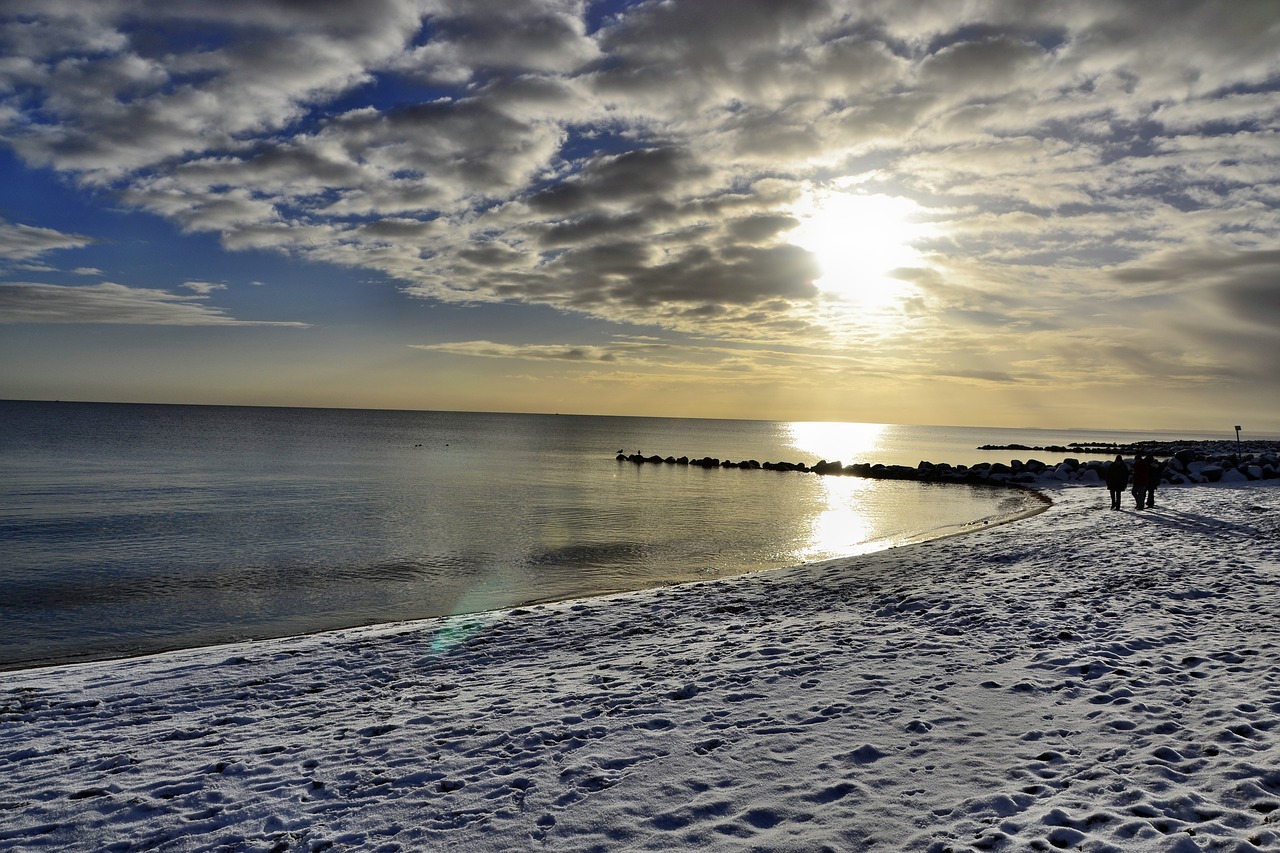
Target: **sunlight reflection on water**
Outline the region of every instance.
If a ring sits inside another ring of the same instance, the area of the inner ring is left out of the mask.
[[[879,460],[877,452],[882,443],[881,439],[887,429],[886,425],[865,423],[809,422],[793,422],[783,425],[787,428],[789,441],[800,453],[814,456],[831,461],[842,461],[846,463],[874,459]]]
[[[819,481],[825,507],[815,514],[810,523],[809,544],[800,553],[803,561],[825,558],[833,554],[851,554],[860,552],[875,535],[875,526],[864,497],[866,490],[875,486],[872,481],[845,477],[822,477]]]
[[[605,417],[12,403],[0,406],[0,427],[10,446],[0,460],[0,605],[0,665],[25,660],[105,656],[184,645],[495,609],[537,601],[664,585],[864,553],[997,515],[1002,497],[990,491],[789,472],[618,462],[619,447],[663,454],[796,462],[899,462],[918,452],[954,456],[953,431],[870,424],[787,423]]]

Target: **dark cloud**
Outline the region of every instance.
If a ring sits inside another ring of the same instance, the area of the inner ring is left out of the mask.
[[[686,149],[666,147],[639,150],[593,159],[585,164],[580,173],[529,198],[529,206],[536,212],[560,216],[568,216],[621,202],[661,198],[677,190],[684,183],[704,177],[709,170],[697,162]]]
[[[1008,37],[999,36],[976,41],[958,43],[947,47],[928,57],[920,66],[920,77],[930,86],[961,90],[968,93],[980,94],[1020,86],[1023,82],[1023,71],[1044,54],[1039,48]]]
[[[1220,246],[1198,249],[1176,250],[1152,257],[1154,263],[1129,265],[1115,271],[1111,274],[1115,280],[1128,283],[1177,282],[1189,280],[1203,280],[1250,271],[1257,271],[1270,280],[1280,280],[1280,250],[1251,250]]]
[[[501,268],[517,265],[523,254],[495,241],[481,244],[475,244],[458,252],[458,257],[470,263],[480,267]]]
[[[813,282],[822,274],[812,254],[796,246],[785,245],[775,247],[736,247],[718,254],[707,247],[694,248],[678,259],[653,266],[615,290],[615,297],[642,306],[650,306],[667,302],[748,305],[774,297],[807,301],[817,295]]]
[[[1240,320],[1268,327],[1280,333],[1280,263],[1266,271],[1241,279],[1234,280],[1214,291],[1213,295]]]
[[[515,4],[503,2],[439,2],[425,20],[431,38],[399,63],[399,67],[427,80],[450,82],[470,79],[477,73],[486,71],[565,72],[598,57],[598,48],[587,36],[576,3],[530,2]]]
[[[581,218],[561,221],[543,230],[539,237],[540,247],[553,248],[588,244],[605,239],[616,239],[649,233],[654,220],[637,212],[618,216],[600,214],[588,215]]]
[[[436,222],[397,218],[384,218],[361,226],[358,230],[366,238],[372,241],[421,241],[430,238],[440,227]]]
[[[786,231],[796,228],[800,223],[795,216],[775,214],[760,214],[730,221],[728,227],[730,234],[736,239],[751,244],[755,244],[767,241]]]

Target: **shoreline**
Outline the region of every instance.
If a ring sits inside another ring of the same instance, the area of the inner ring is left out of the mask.
[[[1032,459],[981,463],[971,466],[922,461],[916,466],[821,461],[812,465],[801,463],[761,463],[754,460],[735,462],[726,459],[627,455],[619,453],[615,458],[618,463],[686,465],[710,468],[740,468],[777,472],[912,481],[934,485],[957,485],[1014,490],[1045,502],[995,519],[995,525],[1008,524],[1045,511],[1052,502],[1045,493],[1065,484],[1095,485],[1101,483],[1105,463],[1093,460],[1082,464],[1071,457],[1052,465]],[[1235,483],[1280,478],[1280,447],[1269,441],[1251,442],[1250,453],[1242,457],[1220,453],[1224,442],[1214,441],[1151,442],[1141,447],[1163,447],[1172,454],[1162,473],[1162,487],[1226,482]],[[214,648],[230,644],[263,641],[406,622],[402,619],[388,621],[371,621],[285,634],[268,634],[194,644],[178,642],[102,657],[90,653],[54,656],[0,664],[0,675],[48,667],[130,659],[186,649]],[[961,535],[990,526],[989,518],[950,528],[926,531],[899,539],[867,542],[865,549],[801,566],[810,566]],[[516,607],[590,599],[663,586],[599,591],[588,595],[536,598],[490,610],[466,611],[445,616],[427,616],[412,621],[460,617],[500,612]],[[734,571],[717,577],[730,578],[757,573],[787,570],[788,565]],[[1009,449],[1035,449],[1012,445]],[[696,580],[674,585],[705,582]]]
[[[565,601],[585,600],[647,589],[654,589],[793,568],[789,565],[758,565],[744,569],[732,568],[708,577],[652,586],[606,589],[585,593],[530,598],[503,606],[439,615],[422,616],[412,619],[365,620],[348,624],[328,625],[312,629],[282,633],[272,632],[229,638],[210,632],[213,638],[205,642],[186,642],[158,643],[134,650],[120,651],[121,642],[107,653],[90,651],[52,655],[20,661],[0,661],[0,675],[54,666],[85,664],[114,660],[124,660],[186,649],[214,648],[231,644],[279,639],[295,636],[310,636],[355,628],[494,613],[514,608]],[[1018,486],[1013,490],[1037,502],[1018,510],[965,523],[926,530],[910,534],[866,541],[850,553],[797,565],[815,565],[967,533],[984,527],[1012,522],[1044,510],[1046,497],[1035,489]],[[1010,488],[1010,484],[982,483],[981,488]],[[931,484],[945,488],[948,484]]]
[[[1066,458],[1055,464],[1032,459],[1005,462],[983,462],[970,466],[922,461],[916,466],[855,463],[822,460],[814,464],[744,460],[739,462],[711,457],[693,458],[619,453],[615,457],[617,463],[683,465],[707,468],[737,468],[776,472],[910,481],[935,485],[966,485],[984,488],[1008,488],[1045,500],[1045,492],[1064,484],[1100,485],[1109,461]],[[1226,441],[1181,440],[1106,446],[1111,449],[1159,451],[1168,455],[1161,472],[1161,487],[1201,484],[1253,482],[1280,478],[1280,446],[1268,440],[1248,441],[1248,454],[1228,453]],[[57,655],[0,663],[0,674],[56,666],[128,659],[179,650],[218,647],[229,643],[262,641],[291,636],[305,636],[381,624],[399,624],[404,619],[388,621],[363,621],[350,625],[335,625],[285,634],[271,633],[232,639],[214,636],[207,644],[177,641],[124,652],[117,648],[104,657],[91,652]],[[892,540],[864,542],[866,547],[822,563],[965,534],[991,525],[987,518],[952,528],[931,530]],[[496,612],[515,607],[591,598],[656,587],[642,587],[573,595],[567,598],[549,595],[494,609],[459,612],[455,617]],[[995,520],[996,525],[1010,523],[1048,509],[1044,506],[1021,510]],[[753,568],[717,576],[728,578],[789,567]],[[1042,450],[1021,445],[988,445],[981,449]],[[428,616],[421,619],[451,617]]]
[[[1103,489],[1061,486],[1048,510],[1022,522],[827,563],[491,613],[0,674],[1,842],[32,850],[92,850],[114,845],[190,849],[459,849],[812,850],[1083,849],[1139,851],[1264,850],[1280,845],[1280,647],[1269,602],[1280,573],[1280,492],[1274,482],[1162,489],[1155,510],[1108,512]]]

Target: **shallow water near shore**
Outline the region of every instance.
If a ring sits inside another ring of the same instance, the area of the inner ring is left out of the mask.
[[[1067,440],[1122,440],[1129,434],[578,416],[3,402],[0,423],[7,442],[0,463],[1,668],[121,656],[178,647],[501,608],[537,600],[560,599],[664,585],[825,560],[949,534],[1027,513],[1033,499],[1017,491],[759,471],[635,465],[614,460],[618,451],[776,461],[1007,461],[1009,453],[977,452],[979,443],[1055,443]]]

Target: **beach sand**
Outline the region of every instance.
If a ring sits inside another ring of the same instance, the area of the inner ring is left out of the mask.
[[[698,584],[486,614],[0,674],[0,848],[26,850],[839,850],[1280,850],[1280,480],[1244,486],[1190,486],[1161,489],[1156,510],[1110,512],[1104,488],[1060,487],[1043,515],[969,534],[825,564]]]

